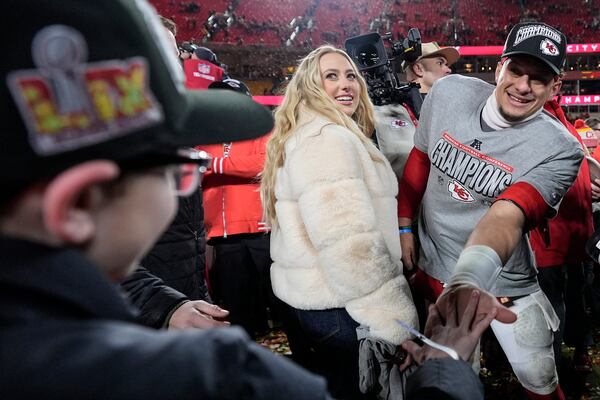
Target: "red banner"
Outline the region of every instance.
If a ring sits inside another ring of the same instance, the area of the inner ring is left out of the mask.
[[[483,56],[500,55],[503,50],[503,46],[456,46],[455,48],[458,50],[461,56]]]
[[[560,101],[560,105],[568,106],[591,105],[600,105],[600,94],[595,94],[593,95],[565,95],[561,97]]]
[[[565,95],[561,97],[560,105],[569,106],[600,105],[600,93],[595,95]],[[276,106],[280,105],[283,99],[283,96],[253,96],[253,99],[257,102],[264,105],[271,106]]]
[[[568,44],[567,47],[567,52],[568,54],[573,53],[596,53],[600,52],[600,43],[595,43],[591,44],[587,43],[589,44]]]
[[[503,50],[503,46],[456,46],[455,48],[458,50],[461,56],[483,56],[500,55]],[[592,53],[600,53],[600,43],[589,43],[587,44],[571,44],[567,45],[567,54]]]
[[[283,96],[253,96],[253,100],[263,105],[270,106],[279,106],[283,100]]]

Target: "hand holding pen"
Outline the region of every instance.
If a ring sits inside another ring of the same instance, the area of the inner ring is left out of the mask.
[[[482,334],[496,316],[497,309],[493,308],[489,313],[476,318],[476,312],[480,297],[480,290],[473,290],[471,296],[463,314],[459,316],[457,311],[455,294],[449,293],[449,300],[444,305],[445,309],[446,321],[442,319],[441,314],[436,305],[430,305],[429,314],[425,328],[425,337],[429,337],[422,347],[411,341],[404,342],[402,346],[408,353],[407,359],[401,366],[402,371],[413,362],[420,364],[431,358],[453,357],[456,355],[465,361],[469,360]]]

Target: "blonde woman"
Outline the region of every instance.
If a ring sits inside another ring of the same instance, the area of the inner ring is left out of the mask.
[[[272,227],[271,246],[272,260],[271,275],[274,294],[284,302],[286,327],[295,361],[327,377],[332,394],[339,399],[360,398],[358,387],[358,344],[356,329],[360,324],[369,328],[370,335],[398,345],[409,337],[394,320],[398,318],[416,327],[417,317],[407,283],[403,275],[396,212],[397,180],[389,164],[369,139],[374,127],[373,108],[368,96],[366,85],[355,65],[344,51],[328,46],[321,46],[303,59],[286,89],[284,101],[275,114],[276,126],[267,148],[267,157],[262,177],[261,194],[266,218]]]

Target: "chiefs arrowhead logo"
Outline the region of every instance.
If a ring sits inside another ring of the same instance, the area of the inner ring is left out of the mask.
[[[552,56],[558,56],[559,52],[558,48],[555,43],[548,39],[544,39],[540,44],[540,49],[542,52],[544,54]]]
[[[406,121],[399,119],[394,119],[396,120],[392,120],[390,124],[392,127],[397,129],[408,126],[408,124]]]
[[[448,184],[448,190],[451,194],[451,197],[462,202],[469,203],[475,201],[473,197],[466,188],[465,188],[458,182],[454,180],[450,180]]]

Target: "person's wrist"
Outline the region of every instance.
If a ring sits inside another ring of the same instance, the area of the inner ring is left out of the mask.
[[[427,348],[424,352],[424,356],[422,362],[422,363],[428,360],[435,359],[449,358],[452,359],[449,354],[448,354],[440,350],[427,346]]]
[[[454,272],[448,284],[449,287],[454,287],[464,285],[477,287],[485,290],[489,290],[495,282],[502,269],[502,263],[500,257],[491,247],[483,245],[474,245],[466,248],[462,251],[456,264]]]
[[[182,306],[191,301],[188,299],[183,299],[183,300],[177,303],[171,308],[166,316],[162,325],[162,328],[167,329],[171,326],[171,321],[173,316]]]
[[[399,226],[399,234],[413,233],[412,232],[412,227],[407,225],[403,225],[405,226]]]

